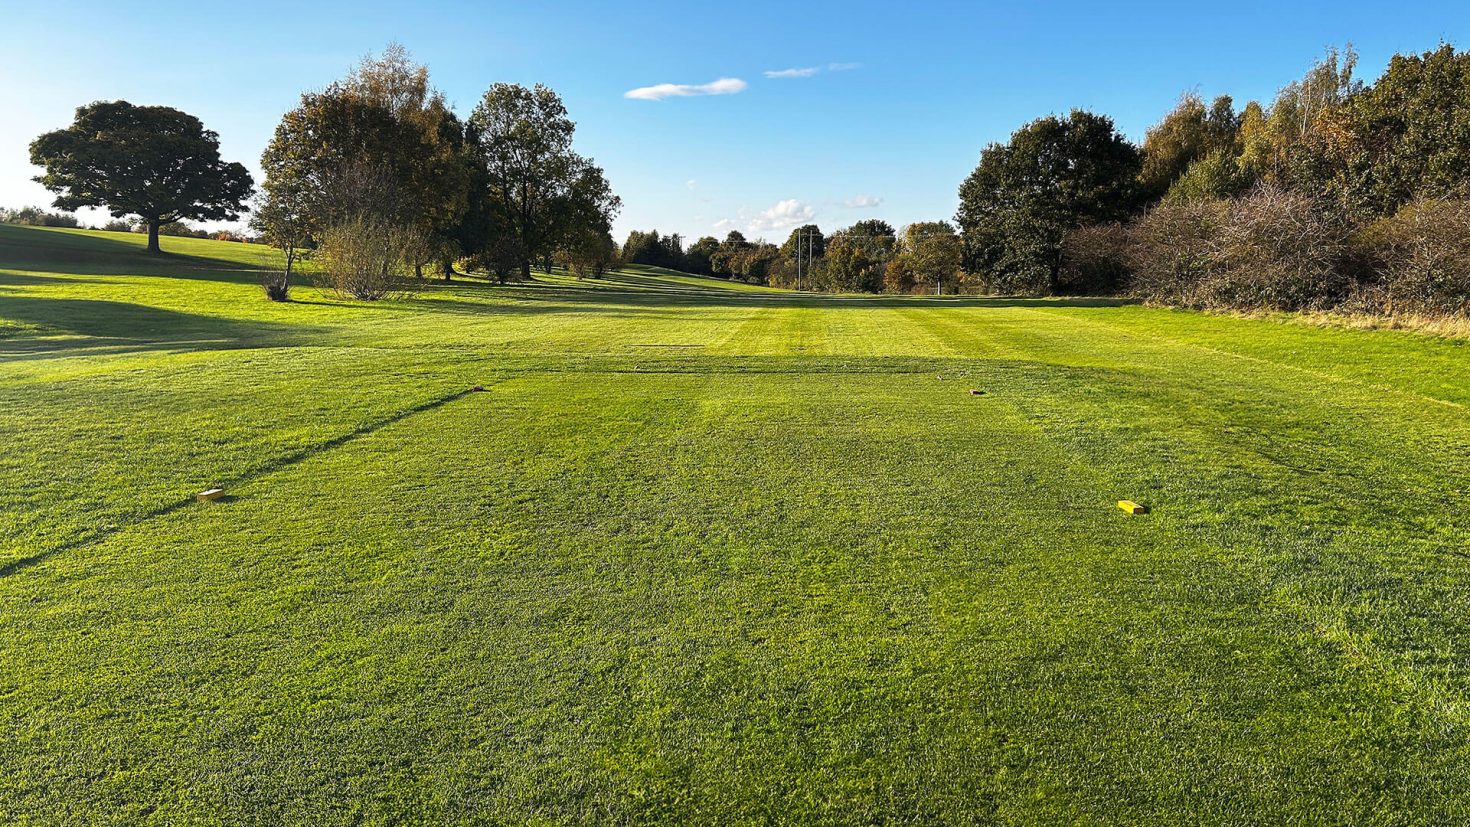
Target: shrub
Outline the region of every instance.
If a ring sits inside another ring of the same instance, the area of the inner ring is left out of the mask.
[[[1345,272],[1348,226],[1341,217],[1310,197],[1268,185],[1259,187],[1246,196],[1231,202],[1220,232],[1217,269],[1206,282],[1204,302],[1214,306],[1281,310],[1322,309],[1338,303],[1347,295],[1350,284]]]
[[[320,271],[323,286],[341,296],[362,300],[376,300],[411,292],[413,264],[405,260],[404,251],[414,249],[423,242],[417,230],[409,226],[396,225],[372,216],[359,216],[341,221],[323,232],[321,244],[324,265]]]
[[[1127,258],[1128,244],[1128,231],[1121,223],[1112,222],[1079,227],[1068,231],[1063,237],[1056,292],[1067,294],[1090,295],[1114,293],[1125,283],[1129,274]]]
[[[1419,313],[1470,313],[1470,199],[1420,199],[1406,205],[1392,216],[1375,221],[1354,238],[1356,248],[1377,277],[1377,295],[1381,297],[1381,311],[1391,314],[1403,311]]]
[[[1166,200],[1142,216],[1128,228],[1125,262],[1132,273],[1129,292],[1141,298],[1196,307],[1203,303],[1206,285],[1219,266],[1219,249],[1221,229],[1226,219],[1229,203],[1218,199]]]

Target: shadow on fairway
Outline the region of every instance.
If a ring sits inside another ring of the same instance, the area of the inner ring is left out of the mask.
[[[241,485],[249,480],[279,471],[382,429],[414,415],[432,410],[476,393],[473,389],[463,389],[427,401],[385,417],[364,424],[352,430],[327,440],[284,454],[231,479],[215,481],[222,487],[227,489]],[[54,547],[12,560],[0,565],[0,579],[41,563],[61,553],[97,542],[125,528],[173,513],[196,503],[196,496],[190,495],[160,505],[129,520],[125,519],[114,525],[84,533]],[[217,507],[236,501],[236,496],[228,494],[209,503],[197,503],[202,507]]]
[[[247,262],[210,258],[169,251],[170,238],[161,239],[162,254],[150,254],[126,233],[80,235],[34,228],[0,225],[0,268],[84,276],[110,275],[125,276],[149,276],[238,283],[249,283],[256,279],[263,266]],[[265,255],[266,248],[241,244],[241,250],[252,254]],[[4,280],[36,277],[0,276]]]
[[[163,349],[214,350],[251,346],[266,342],[279,345],[298,342],[320,332],[317,328],[301,325],[283,325],[194,314],[116,301],[25,296],[0,296],[0,318],[35,326],[39,335],[56,334],[87,337],[81,341],[67,340],[65,346],[68,351],[99,347],[142,350]],[[23,353],[56,347],[57,342],[27,338],[6,340],[0,349],[3,353]]]

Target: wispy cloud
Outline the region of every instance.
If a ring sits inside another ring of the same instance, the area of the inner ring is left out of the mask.
[[[881,197],[868,194],[860,194],[846,199],[843,203],[843,206],[849,208],[871,208],[880,205],[882,201]]]
[[[701,84],[678,84],[666,83],[632,89],[624,93],[624,98],[644,100],[661,100],[672,97],[680,97],[735,94],[745,90],[749,86],[745,81],[737,78],[721,78],[709,83]]]
[[[690,179],[686,181],[685,185],[688,190],[693,191],[697,189],[698,183],[696,179]]]
[[[793,78],[808,78],[825,71],[835,72],[848,71],[860,68],[860,63],[845,63],[833,62],[824,66],[795,67],[778,70],[768,70],[763,73],[764,77],[772,79]]]
[[[768,70],[763,73],[766,78],[803,78],[810,77],[816,74],[820,71],[820,67],[798,67],[779,70]]]

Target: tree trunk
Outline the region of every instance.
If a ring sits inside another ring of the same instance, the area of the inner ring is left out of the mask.
[[[521,268],[522,278],[527,281],[530,281],[532,277],[531,272],[532,264],[529,259],[523,259],[521,263]]]
[[[451,261],[446,260],[441,263],[443,279],[447,282],[451,281],[455,272]]]
[[[156,254],[161,253],[159,242],[159,230],[162,222],[159,219],[153,218],[147,220],[148,228],[148,235],[147,252]]]

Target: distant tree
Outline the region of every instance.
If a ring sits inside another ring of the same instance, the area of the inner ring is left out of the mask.
[[[750,245],[743,234],[735,230],[731,230],[710,256],[711,269],[714,274],[729,278],[738,276],[740,269],[739,259]]]
[[[891,225],[880,220],[871,219],[858,222],[850,227],[835,231],[827,240],[819,284],[826,289],[843,292],[880,292],[883,288],[887,264],[897,252],[897,238]]]
[[[781,254],[787,258],[795,258],[799,251],[804,259],[809,256],[814,259],[822,257],[825,253],[826,239],[819,227],[814,224],[807,224],[792,230],[786,241],[780,247]]]
[[[252,178],[242,165],[220,160],[218,137],[193,116],[168,107],[135,106],[125,101],[92,103],[78,108],[71,127],[43,134],[30,145],[31,162],[46,169],[45,174],[34,179],[58,195],[53,205],[70,211],[82,207],[106,207],[115,219],[135,214],[148,226],[148,251],[159,253],[159,227],[182,219],[236,220],[253,188]]]
[[[620,259],[618,246],[609,233],[589,227],[574,235],[562,248],[559,257],[568,271],[580,278],[600,278],[617,265]]]
[[[1060,263],[1060,243],[1067,229],[1087,224],[1127,219],[1138,203],[1137,177],[1141,166],[1139,151],[1118,134],[1109,118],[1075,109],[1067,118],[1049,117],[1039,119],[1015,132],[1007,144],[991,144],[982,153],[979,165],[961,186],[957,221],[965,243],[966,269],[984,276],[991,289],[1006,292],[1049,292],[1054,288]]]
[[[494,212],[497,226],[515,237],[523,277],[530,278],[530,262],[548,257],[568,236],[591,221],[609,225],[622,203],[612,192],[601,169],[572,150],[574,127],[560,98],[551,89],[538,85],[531,90],[519,85],[501,83],[488,89],[470,119],[488,179],[488,203]]]
[[[1229,150],[1221,149],[1193,161],[1185,172],[1171,184],[1165,197],[1169,199],[1208,198],[1233,197],[1245,193],[1255,182],[1255,177]]]
[[[946,288],[953,290],[957,282],[962,263],[963,251],[962,243],[953,226],[947,221],[915,222],[904,229],[901,245],[901,253],[918,284],[933,285],[935,294],[942,294]]]
[[[685,269],[690,272],[705,275],[713,274],[711,258],[719,250],[719,241],[712,237],[706,236],[700,238],[685,251]]]
[[[885,265],[883,283],[885,292],[896,293],[911,293],[919,284],[919,276],[915,271],[911,257],[901,253]]]
[[[288,301],[292,276],[299,252],[310,241],[310,220],[300,210],[300,203],[284,196],[282,192],[266,192],[259,195],[251,217],[251,226],[265,242],[281,250],[283,258],[282,266],[264,271],[261,281],[268,298],[273,301]]]
[[[650,232],[631,231],[622,249],[622,259],[628,263],[641,264],[678,269],[683,269],[686,263],[681,236],[677,234],[662,236],[656,229]]]
[[[34,206],[29,206],[16,209],[0,210],[0,223],[47,227],[80,228],[80,222],[75,215],[64,213],[48,211]],[[127,229],[131,231],[131,225],[125,225]]]

